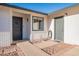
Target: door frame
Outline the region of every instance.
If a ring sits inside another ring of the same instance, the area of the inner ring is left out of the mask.
[[[56,21],[55,20],[59,18],[63,18],[63,23],[64,21],[64,16],[58,16],[60,17],[55,17],[54,20],[54,40],[60,42],[64,42],[64,23],[63,26],[63,39],[61,40],[56,40],[56,30],[55,32],[56,28],[56,22],[55,24]]]
[[[21,40],[23,40],[23,18],[24,17],[12,16],[12,39],[14,42],[13,37],[13,17],[15,17],[22,18],[21,21],[22,21],[21,24]],[[16,41],[18,41],[17,39]]]

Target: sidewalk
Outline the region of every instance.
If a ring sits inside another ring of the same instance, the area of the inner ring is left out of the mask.
[[[27,41],[24,42],[18,43],[17,44],[17,45],[23,52],[26,56],[50,56],[48,54],[43,51],[39,48],[33,45]]]

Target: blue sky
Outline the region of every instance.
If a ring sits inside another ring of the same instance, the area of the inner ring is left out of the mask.
[[[31,9],[37,11],[45,13],[48,13],[56,11],[69,6],[73,5],[75,3],[10,3],[13,5],[19,6],[25,8]]]

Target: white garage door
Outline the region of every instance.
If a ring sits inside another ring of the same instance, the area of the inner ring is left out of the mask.
[[[54,22],[55,20],[54,25],[54,34],[55,36],[54,37],[55,41],[63,41],[64,39],[64,18],[62,17],[59,17],[55,18]]]

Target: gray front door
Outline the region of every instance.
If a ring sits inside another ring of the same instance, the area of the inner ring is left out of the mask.
[[[54,23],[54,32],[55,36],[54,37],[55,41],[63,41],[64,39],[64,18],[62,17],[57,17],[59,18],[55,18]]]
[[[18,40],[22,40],[22,17],[19,17],[13,16],[13,39],[14,41]]]

